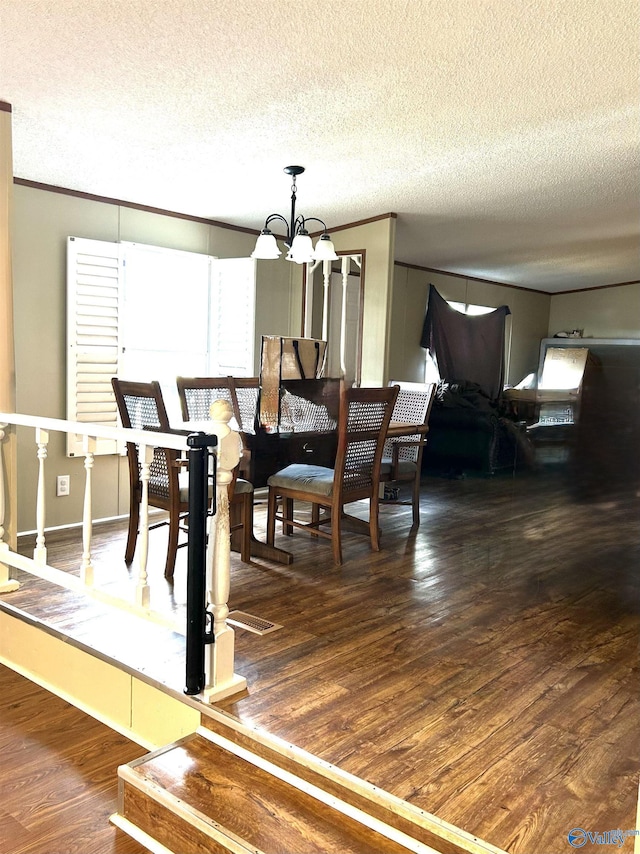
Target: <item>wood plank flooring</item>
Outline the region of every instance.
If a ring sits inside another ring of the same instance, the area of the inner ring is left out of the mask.
[[[2,761],[0,776],[0,854],[143,854],[144,848],[109,823],[108,816],[116,810],[117,792],[116,767],[144,754],[143,748],[124,738],[67,703],[7,668],[0,665],[0,754]]]
[[[371,554],[364,538],[345,535],[343,567],[333,567],[327,543],[299,533],[275,542],[296,556],[290,567],[257,560],[246,566],[233,556],[230,606],[282,624],[284,628],[262,637],[240,630],[236,632],[237,671],[248,679],[249,692],[222,704],[224,709],[309,751],[514,854],[558,854],[569,849],[567,835],[572,827],[601,831],[634,827],[640,763],[637,737],[640,701],[638,670],[639,610],[640,498],[635,485],[600,482],[587,490],[564,469],[548,466],[533,472],[455,480],[426,477],[422,488],[422,523],[417,535],[409,535],[410,507],[382,507],[383,551]],[[162,534],[152,531],[158,553],[151,570],[157,605],[179,611],[183,608],[185,551],[179,552],[175,585],[162,585]],[[130,583],[122,561],[125,533],[110,531],[96,552],[96,573],[116,584]],[[35,582],[4,599],[38,610]],[[50,563],[69,566],[69,544],[49,538]],[[77,634],[90,643],[92,621],[83,622],[76,605]],[[256,508],[256,531],[264,536],[264,508]]]

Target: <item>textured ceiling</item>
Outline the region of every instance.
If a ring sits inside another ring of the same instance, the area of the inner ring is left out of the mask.
[[[298,162],[308,169],[298,182],[298,211],[336,226],[392,211],[398,214],[396,260],[551,292],[640,280],[640,9],[634,0],[296,0],[0,0],[0,98],[13,106],[14,175],[32,180],[260,229],[268,212],[288,213],[290,183],[281,168]]]

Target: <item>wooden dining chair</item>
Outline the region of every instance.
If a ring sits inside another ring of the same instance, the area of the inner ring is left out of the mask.
[[[188,421],[205,421],[209,419],[209,409],[212,402],[219,399],[226,400],[231,404],[235,421],[242,440],[242,455],[239,472],[242,478],[249,479],[251,456],[249,436],[254,435],[259,395],[259,377],[245,377],[239,378],[228,376],[226,377],[177,377],[177,384],[183,420]]]
[[[331,539],[334,563],[339,566],[342,562],[341,525],[345,518],[344,507],[348,503],[361,500],[369,500],[369,521],[355,520],[368,531],[372,550],[379,551],[378,502],[379,472],[384,440],[398,391],[396,387],[381,388],[342,388],[338,424],[338,446],[335,466],[331,468],[305,464],[291,464],[268,479],[269,494],[268,501],[267,543],[274,545],[276,520],[282,521],[285,533],[291,534],[293,527],[310,529],[312,535]],[[294,520],[294,504],[296,500],[311,503],[311,523]],[[330,532],[320,528],[330,522]],[[278,513],[278,501],[282,501],[282,513]],[[325,512],[321,517],[321,507]]]
[[[411,502],[386,498],[384,504],[411,504],[413,509],[412,530],[420,525],[420,486],[422,457],[428,429],[428,422],[436,390],[436,383],[412,383],[391,381],[388,385],[400,387],[391,418],[391,425],[422,425],[423,429],[420,433],[387,438],[384,444],[380,472],[380,483],[411,483]]]
[[[164,573],[166,579],[173,579],[181,520],[188,513],[188,476],[181,476],[180,454],[176,450],[155,446],[151,463],[148,490],[149,506],[160,508],[169,512],[169,519],[149,526],[150,530],[168,523],[169,529],[168,547]],[[112,384],[120,417],[123,427],[141,430],[146,429],[158,430],[162,432],[172,432],[158,381],[138,382],[126,381],[113,377]],[[128,535],[125,553],[125,562],[129,565],[134,557],[139,525],[139,512],[142,493],[142,484],[140,478],[140,462],[137,444],[128,442],[126,446],[129,471],[130,498]]]
[[[246,427],[246,432],[252,432],[258,400],[258,378],[208,377],[197,377],[193,378],[177,377],[177,386],[183,420],[196,422],[209,420],[210,405],[216,400],[224,400],[230,402],[243,444],[243,453],[239,465],[235,468],[233,481],[229,486],[229,502],[232,549],[239,551],[242,562],[250,562],[253,527],[253,511],[254,489],[252,483],[245,477],[238,476],[248,471],[250,459],[246,444],[245,431],[241,428]]]

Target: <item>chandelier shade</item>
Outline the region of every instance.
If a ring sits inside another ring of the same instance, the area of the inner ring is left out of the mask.
[[[256,242],[256,245],[251,257],[263,259],[276,259],[282,254],[277,244],[276,239],[269,229],[263,229]]]
[[[288,254],[287,253],[286,259],[299,264],[313,262],[315,259],[312,241],[311,238],[305,230],[301,230],[295,235]]]
[[[277,241],[269,227],[270,223],[276,220],[281,221],[286,227],[286,237],[283,241],[289,250],[285,259],[299,264],[310,263],[315,261],[336,260],[338,257],[324,221],[316,217],[304,217],[300,215],[296,217],[296,178],[305,171],[303,166],[286,166],[283,171],[292,177],[291,213],[289,222],[282,214],[272,214],[267,217],[264,227],[257,239],[255,248],[251,255],[252,258],[267,260],[276,259],[282,254],[278,246]],[[319,222],[323,229],[322,233],[314,248],[305,223],[312,221]]]

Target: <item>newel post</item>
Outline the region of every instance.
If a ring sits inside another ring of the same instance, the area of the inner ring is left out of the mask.
[[[239,434],[231,429],[228,422],[232,416],[232,409],[228,402],[220,400],[214,402],[210,407],[211,430],[218,438],[216,453],[216,512],[209,520],[208,540],[206,561],[209,608],[213,616],[213,627],[214,643],[207,646],[207,660],[205,698],[211,702],[246,689],[246,679],[234,673],[234,631],[226,622],[229,611],[228,604],[230,589],[230,558],[231,550],[228,488],[233,479],[233,470],[240,460],[241,442]]]

